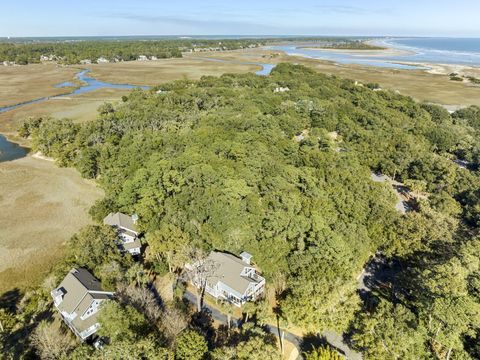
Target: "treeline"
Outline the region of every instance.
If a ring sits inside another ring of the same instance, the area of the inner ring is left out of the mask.
[[[261,323],[274,322],[285,328],[296,326],[315,334],[329,329],[344,333],[351,345],[369,359],[474,359],[480,356],[480,244],[478,234],[480,219],[480,180],[479,176],[480,108],[473,107],[450,114],[441,107],[420,103],[390,91],[373,91],[349,80],[323,75],[301,66],[279,64],[270,76],[230,75],[170,83],[149,91],[134,90],[121,104],[101,106],[98,120],[80,125],[67,120],[33,119],[22,126],[21,135],[32,138],[34,149],[55,158],[59,165],[76,167],[84,177],[96,179],[106,194],[90,211],[98,223],[110,211],[138,214],[147,246],[144,263],[134,268],[105,249],[93,251],[96,244],[111,243],[98,227],[89,234],[81,233],[69,246],[68,263],[56,273],[56,284],[71,264],[88,267],[108,288],[143,287],[152,280],[136,280],[132,274],[149,274],[153,279],[173,270],[172,278],[181,279],[183,256],[187,248],[251,253],[267,280],[269,298],[247,307]],[[198,327],[193,313],[186,322],[190,324],[169,338],[163,327],[147,317],[148,311],[129,299],[106,310],[104,334],[114,339],[108,351],[135,348],[151,341],[163,348],[178,350],[179,343],[191,343],[206,358],[216,358],[243,359],[240,349],[251,349],[247,359],[267,358],[268,350],[257,356],[254,350],[271,349],[268,335],[255,330],[263,340],[238,338],[218,344],[211,339],[224,339],[218,331]],[[386,174],[409,187],[409,192],[417,194],[409,201],[410,212],[404,215],[394,210],[397,200],[389,185],[371,181],[371,172]],[[370,291],[359,296],[358,276],[372,257],[382,264],[370,276]],[[93,351],[83,346],[70,349],[71,354]],[[26,348],[39,349],[25,335]],[[179,294],[185,290],[180,279],[174,291]],[[134,319],[145,326],[131,325],[124,319]],[[128,334],[115,338],[119,327]],[[147,343],[142,356],[150,359]]]
[[[321,47],[327,49],[352,50],[384,50],[387,48],[381,46],[373,45],[363,40],[348,40],[344,41],[339,41],[327,43]]]
[[[7,61],[22,65],[33,63],[41,63],[41,56],[66,64],[78,64],[83,60],[90,60],[94,62],[101,57],[111,61],[127,61],[136,60],[140,55],[159,58],[174,58],[182,57],[182,52],[198,49],[231,50],[244,48],[261,44],[261,40],[202,40],[180,39],[167,39],[165,40],[145,40],[91,41],[53,42],[42,42],[8,43],[0,42],[0,62]]]

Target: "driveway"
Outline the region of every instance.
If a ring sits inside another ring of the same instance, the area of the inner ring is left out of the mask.
[[[361,360],[362,358],[361,354],[352,351],[344,341],[342,336],[333,332],[325,332],[318,335],[323,338],[334,348],[335,348],[345,355],[346,358],[350,360]],[[210,312],[213,319],[223,324],[227,324],[228,316],[217,309],[206,304],[202,305]],[[301,346],[303,341],[303,338],[287,331],[286,330],[283,338],[293,344],[297,349],[299,354],[301,354],[302,350]],[[184,293],[184,298],[194,305],[196,306],[196,296],[188,291]],[[274,335],[279,336],[281,333],[278,327],[268,324],[264,326]],[[236,327],[240,327],[242,323],[242,320],[231,317],[231,324]],[[300,355],[297,359],[301,359]]]

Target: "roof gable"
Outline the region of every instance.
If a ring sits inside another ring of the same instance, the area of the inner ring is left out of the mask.
[[[102,222],[106,225],[120,227],[131,231],[137,233],[138,231],[137,227],[134,222],[131,216],[118,212],[116,213],[111,213],[106,216]]]
[[[67,275],[58,287],[63,293],[63,297],[62,301],[58,306],[59,309],[68,313],[76,312],[80,315],[88,308],[93,299],[99,298],[103,298],[107,292],[103,290],[99,281],[89,272],[86,269],[80,268],[78,269],[72,269]]]
[[[230,254],[218,252],[213,252],[208,256],[208,260],[213,262],[216,266],[214,275],[209,280],[209,282],[214,284],[221,282],[233,290],[242,295],[246,292],[251,283],[254,281],[245,276],[242,276],[242,273],[245,268],[252,268],[251,266],[235,256]]]

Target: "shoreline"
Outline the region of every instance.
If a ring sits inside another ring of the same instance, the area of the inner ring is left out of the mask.
[[[48,157],[44,155],[39,151],[36,152],[30,155],[31,157],[36,159],[43,160],[51,162],[55,162],[55,159],[50,157]]]
[[[344,54],[357,57],[367,56],[374,57],[404,56],[413,55],[415,54],[415,52],[399,49],[391,47],[386,47],[383,49],[335,49],[316,47],[301,47],[304,49],[314,51],[327,52],[331,52],[339,54]]]
[[[418,69],[405,70],[408,71],[424,71],[430,74],[437,75],[449,75],[453,73],[456,73],[462,76],[471,76],[480,78],[480,65],[449,64],[445,63],[419,62],[405,60],[405,61],[392,59],[381,60],[386,63],[421,67]],[[327,52],[340,54],[344,54],[360,58],[363,56],[376,57],[405,56],[414,55],[416,52],[396,48],[384,43],[377,43],[378,40],[370,40],[365,43],[375,46],[381,46],[385,47],[385,50],[361,50],[339,49],[331,49],[316,47],[302,47],[302,49],[323,52]],[[374,60],[371,61],[372,65],[353,64],[342,64],[334,60],[309,57],[298,53],[293,56],[298,56],[320,61],[326,61],[334,64],[349,65],[355,65],[366,66],[376,68],[380,67],[374,65]]]
[[[460,107],[475,105],[480,106],[480,86],[465,82],[452,81],[449,76],[452,71],[456,70],[466,74],[477,75],[476,78],[480,78],[480,69],[463,65],[459,65],[396,61],[389,62],[416,67],[412,69],[405,69],[390,67],[376,66],[376,64],[342,63],[334,59],[322,58],[313,54],[309,56],[304,53],[293,51],[291,47],[287,49],[266,46],[255,50],[232,51],[220,54],[210,54],[211,57],[238,61],[248,58],[248,61],[267,62],[276,64],[286,62],[308,66],[320,72],[366,83],[379,83],[383,88],[398,92],[403,95],[410,96],[419,101],[449,106]]]
[[[480,77],[480,65],[451,64],[438,62],[417,62],[411,61],[405,60],[407,61],[394,61],[395,63],[409,65],[415,65],[424,66],[428,68],[426,72],[436,75],[448,75],[452,73],[457,73],[464,76],[476,76]],[[365,42],[368,44],[374,46],[381,46],[386,48],[392,51],[396,51],[399,53],[403,53],[406,55],[411,55],[416,54],[416,52],[394,47],[391,43],[389,43],[384,40],[375,39]]]
[[[467,76],[480,77],[480,66],[471,66],[459,64],[432,63],[430,62],[419,62],[399,61],[395,61],[394,63],[407,65],[424,67],[425,69],[420,70],[433,75],[443,75],[447,76],[453,73],[458,74],[462,76]]]

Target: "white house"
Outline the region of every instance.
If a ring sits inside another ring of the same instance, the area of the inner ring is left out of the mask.
[[[138,215],[129,216],[122,213],[116,212],[118,213],[111,213],[104,218],[103,223],[112,227],[117,230],[118,238],[119,242],[118,245],[122,251],[127,251],[133,255],[137,255],[141,253],[141,243],[138,238],[139,232],[136,224],[138,220]]]
[[[82,342],[96,332],[100,327],[98,320],[98,313],[102,302],[113,297],[114,293],[103,290],[98,280],[89,272],[85,269],[81,268],[75,269],[74,267],[67,275],[57,288],[51,291],[51,295],[55,306],[60,313],[64,321]]]
[[[85,65],[89,65],[93,62],[89,59],[82,59],[84,60],[80,60],[80,64]]]
[[[148,61],[148,57],[144,55],[139,55],[138,59],[136,60],[141,61]]]
[[[257,273],[256,269],[251,264],[252,255],[243,251],[239,258],[233,255],[214,251],[209,254],[206,261],[212,264],[213,272],[207,277],[205,291],[212,296],[218,299],[223,299],[239,307],[248,301],[254,301],[260,297],[263,293],[265,288],[265,279]],[[192,284],[199,287],[199,281],[197,280]]]
[[[97,63],[99,64],[103,63],[107,63],[111,62],[107,59],[103,57],[101,57],[97,59]]]

